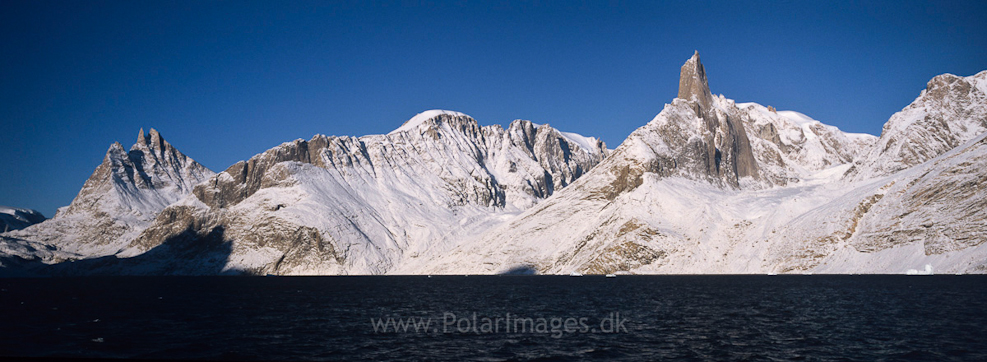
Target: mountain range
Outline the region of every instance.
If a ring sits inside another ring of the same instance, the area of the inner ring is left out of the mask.
[[[707,75],[697,52],[680,69],[679,94],[663,110],[612,150],[599,140],[519,119],[506,126],[483,126],[464,113],[436,110],[419,113],[389,134],[357,137],[318,136],[284,143],[215,173],[170,146],[157,131],[141,132],[129,152],[116,142],[73,201],[51,219],[0,234],[0,275],[184,274],[234,274],[281,275],[567,273],[901,273],[931,265],[937,273],[987,273],[987,189],[987,70],[966,78],[948,74],[935,77],[912,103],[888,119],[880,137],[844,132],[797,112],[732,100],[710,92]]]

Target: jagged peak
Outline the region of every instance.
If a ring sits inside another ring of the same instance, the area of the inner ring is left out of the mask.
[[[932,92],[939,88],[943,88],[947,87],[953,83],[958,81],[962,81],[963,77],[948,73],[944,73],[946,74],[941,74],[934,77],[927,83],[926,92]]]
[[[422,112],[416,115],[404,123],[398,128],[387,134],[393,134],[408,131],[413,129],[422,123],[440,116],[445,115],[455,117],[466,117],[472,119],[469,115],[455,111],[434,109]]]
[[[155,128],[150,128],[149,132],[145,133],[143,128],[141,128],[136,143],[131,148],[131,150],[142,149],[149,149],[163,151],[171,146],[166,142],[159,132]]]
[[[547,123],[541,124],[522,119],[516,119],[509,124],[507,130],[511,131],[526,132],[533,132],[528,136],[534,136],[537,134],[552,134],[565,139],[570,143],[591,154],[607,152],[606,143],[595,137],[588,137],[577,133],[569,132],[565,132],[553,127]]]
[[[121,143],[117,142],[113,142],[107,151],[107,154],[118,153],[126,154],[126,151]]]
[[[941,97],[952,89],[961,93],[967,93],[975,89],[979,89],[982,93],[987,93],[987,69],[971,76],[960,76],[948,73],[938,75],[932,78],[927,84],[924,94],[936,94]]]
[[[712,96],[708,84],[706,73],[703,65],[702,65],[698,51],[695,51],[694,55],[681,67],[678,97],[685,100],[698,102],[701,109],[708,110],[712,105]]]
[[[128,153],[124,146],[118,142],[113,142],[107,150],[102,162],[105,164],[111,164],[115,162],[119,162],[121,160],[127,159]]]

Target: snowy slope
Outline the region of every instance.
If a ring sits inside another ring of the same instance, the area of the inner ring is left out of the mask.
[[[421,124],[440,115],[445,115],[455,117],[469,117],[465,114],[459,112],[444,110],[430,110],[423,112],[416,115],[407,121],[398,128],[387,134],[395,134],[414,130]]]

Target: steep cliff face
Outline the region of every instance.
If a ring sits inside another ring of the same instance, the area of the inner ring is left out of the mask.
[[[60,209],[52,219],[16,232],[8,233],[7,236],[52,245],[63,251],[92,257],[115,254],[126,248],[132,239],[152,221],[161,210],[189,194],[194,185],[214,175],[214,173],[180,152],[163,138],[155,129],[146,134],[141,129],[136,143],[127,152],[119,142],[111,145],[102,162],[95,170],[70,205]]]
[[[381,274],[454,246],[461,238],[485,229],[529,207],[573,182],[603,159],[608,151],[603,143],[595,139],[558,131],[551,127],[518,120],[506,127],[496,126],[480,127],[474,119],[458,112],[430,111],[417,115],[392,133],[355,138],[317,135],[311,139],[288,142],[231,167],[195,187],[192,196],[166,209],[132,244],[136,250],[149,250],[182,233],[204,235],[218,226],[233,244],[228,267],[259,273],[298,274]]]

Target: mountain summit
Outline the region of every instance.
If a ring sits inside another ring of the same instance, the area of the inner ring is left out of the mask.
[[[696,51],[692,57],[685,62],[680,71],[679,89],[677,98],[697,102],[702,110],[709,110],[713,102],[705,70],[701,62],[698,51]]]
[[[136,142],[127,152],[119,142],[111,144],[102,162],[94,171],[70,205],[59,209],[53,218],[8,235],[16,238],[52,244],[62,251],[82,254],[90,257],[116,254],[127,248],[129,244],[164,208],[191,193],[193,186],[213,176],[213,172],[179,151],[169,143],[154,128],[145,134],[142,128]]]

